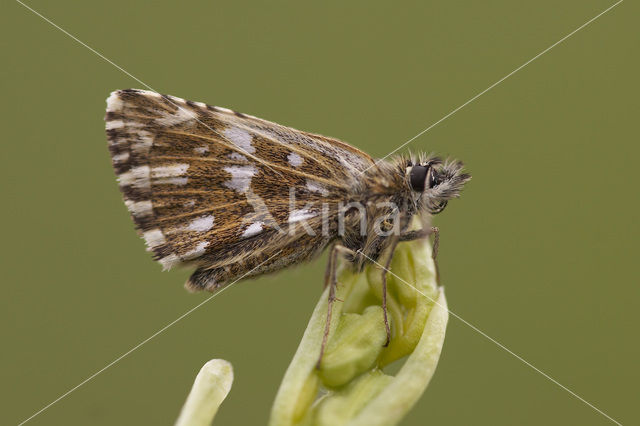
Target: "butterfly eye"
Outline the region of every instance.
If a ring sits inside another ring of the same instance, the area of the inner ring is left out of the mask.
[[[425,188],[425,181],[429,167],[417,165],[411,168],[410,173],[410,180],[411,188],[415,191],[422,192]]]

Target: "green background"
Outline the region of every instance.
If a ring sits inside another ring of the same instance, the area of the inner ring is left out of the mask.
[[[620,422],[638,425],[639,366],[638,193],[638,7],[627,0],[410,144],[412,150],[436,151],[463,159],[474,177],[459,201],[455,201],[434,221],[442,230],[440,266],[451,310]],[[614,3],[605,1],[374,2],[333,2],[316,5],[299,2],[87,2],[31,0],[29,5],[158,91],[234,109],[298,128],[341,138],[377,157],[383,156]],[[106,96],[114,89],[143,86],[14,1],[6,1],[0,14],[2,53],[2,209],[0,329],[1,424],[17,424],[205,299],[207,294],[189,294],[181,287],[189,271],[162,272],[146,253],[123,204],[110,165],[103,120]],[[29,425],[172,424],[201,365],[213,357],[232,361],[237,379],[216,420],[221,425],[265,424],[276,391],[320,293],[326,254],[318,261],[230,288],[33,419]],[[403,425],[519,425],[609,424],[607,419],[452,316],[441,362],[430,386]]]

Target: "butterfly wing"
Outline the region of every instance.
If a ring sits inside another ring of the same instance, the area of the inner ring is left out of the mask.
[[[194,264],[200,268],[191,279],[191,286],[213,290],[244,274],[249,276],[277,269],[311,256],[327,244],[332,235],[321,235],[323,207],[325,216],[336,212],[338,202],[346,199],[357,187],[359,174],[375,163],[368,155],[338,140],[303,132],[230,110],[147,91],[129,89],[113,92],[107,101],[106,129],[113,165],[127,206],[149,249],[166,269],[182,264]]]

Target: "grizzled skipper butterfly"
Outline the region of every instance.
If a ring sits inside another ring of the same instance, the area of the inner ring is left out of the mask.
[[[166,270],[179,265],[191,265],[197,268],[186,283],[187,289],[216,291],[238,279],[272,272],[313,258],[331,245],[326,281],[331,287],[323,349],[328,334],[332,303],[335,299],[337,254],[344,253],[357,270],[368,262],[377,261],[386,248],[390,251],[387,268],[397,242],[425,237],[437,230],[428,226],[430,216],[443,211],[449,199],[456,198],[470,175],[462,172],[462,163],[425,155],[410,157],[400,156],[389,161],[376,161],[365,153],[339,140],[300,131],[227,109],[142,90],[129,89],[113,92],[107,100],[106,129],[112,161],[126,205],[149,249]],[[386,312],[386,270],[383,270],[383,304],[387,339],[390,333]],[[413,216],[422,218],[422,230],[408,231]]]

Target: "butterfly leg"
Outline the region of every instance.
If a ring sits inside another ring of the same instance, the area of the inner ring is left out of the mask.
[[[387,274],[389,270],[393,255],[398,244],[401,240],[396,236],[391,242],[389,248],[389,255],[385,262],[382,271],[382,301],[383,315],[386,334],[386,340],[383,347],[387,347],[389,345],[391,336],[390,327],[388,320],[387,299]]]
[[[435,227],[430,227],[413,231],[409,231],[401,235],[400,236],[400,241],[413,241],[418,239],[427,238],[432,234],[434,235],[434,240],[432,254],[432,258],[435,260],[437,256],[439,245],[439,228]]]
[[[329,285],[333,266],[334,262],[333,261],[334,257],[333,255],[334,249],[333,245],[330,250],[330,252],[327,263],[327,266],[325,270],[324,281],[323,290]]]
[[[333,305],[336,299],[337,277],[337,257],[339,253],[348,254],[354,254],[354,252],[346,247],[338,244],[337,244],[332,247],[329,256],[328,264],[325,276],[325,288],[327,284],[330,286],[329,291],[326,321],[319,357],[315,367],[319,369],[326,347],[330,330],[330,328]]]
[[[389,245],[389,254],[382,271],[382,304],[385,328],[387,337],[384,346],[385,348],[389,345],[391,336],[389,323],[388,321],[387,298],[387,276],[393,256],[398,243],[404,241],[411,241],[424,238],[428,238],[429,235],[434,234],[434,242],[433,246],[432,257],[435,261],[437,254],[439,243],[439,228],[435,227],[429,227],[413,231],[409,231],[399,236],[392,239]],[[437,267],[436,263],[436,276],[438,276]]]
[[[434,235],[434,239],[432,251],[432,257],[435,266],[436,282],[440,283],[440,276],[439,269],[437,261],[437,257],[439,246],[439,228],[435,227],[430,227],[414,231],[410,231],[405,233],[400,236],[400,241],[412,241],[418,239],[424,238],[428,238],[432,234]]]

